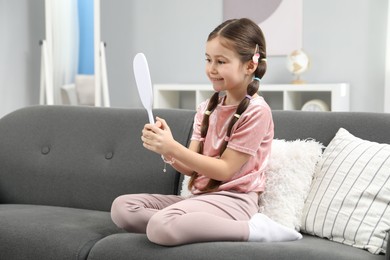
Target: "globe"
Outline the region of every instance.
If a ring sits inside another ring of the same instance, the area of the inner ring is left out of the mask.
[[[309,65],[309,59],[306,53],[302,50],[296,50],[287,56],[287,68],[291,73],[295,75],[295,80],[291,83],[296,84],[302,84],[305,82],[304,81],[300,79],[300,75],[308,69]]]

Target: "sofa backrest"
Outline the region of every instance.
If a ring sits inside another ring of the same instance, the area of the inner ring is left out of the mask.
[[[130,193],[150,193],[177,194],[181,186],[180,177],[169,165],[166,174],[162,172],[164,164],[158,155],[143,148],[140,138],[142,129],[147,120],[147,113],[142,109],[125,109],[65,106],[33,106],[16,111],[0,119],[0,203],[55,205],[108,211],[114,198],[120,195]],[[390,114],[380,113],[337,112],[273,111],[275,126],[275,138],[290,140],[313,138],[327,145],[340,127],[344,127],[353,134],[361,138],[382,143],[390,143]],[[155,115],[166,119],[170,126],[176,140],[184,145],[188,144],[192,129],[194,110],[156,109]]]
[[[354,135],[360,138],[381,143],[386,143],[390,144],[390,136],[389,132],[390,128],[390,114],[386,113],[358,112],[320,112],[298,111],[273,111],[273,116],[275,128],[275,138],[290,140],[312,138],[323,143],[326,147],[333,138],[340,127],[344,128]]]
[[[127,109],[61,106],[33,106],[16,111],[0,119],[0,203],[55,205],[60,206],[102,210],[108,211],[114,198],[122,194],[146,192],[151,193],[173,194],[177,192],[179,177],[171,166],[167,166],[167,172],[163,173],[164,164],[158,155],[145,149],[140,138],[142,129],[147,120],[147,113],[142,109]],[[156,110],[155,115],[166,119],[177,141],[185,145],[188,143],[192,126],[194,111],[178,110]]]

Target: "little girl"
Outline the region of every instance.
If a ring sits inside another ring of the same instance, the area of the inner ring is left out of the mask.
[[[200,105],[195,116],[192,139],[188,149],[175,141],[166,120],[157,117],[157,121],[154,125],[146,124],[142,132],[143,147],[161,155],[164,161],[171,164],[180,173],[191,176],[189,187],[193,195],[188,198],[172,195],[144,194],[134,194],[119,196],[113,203],[111,211],[112,219],[116,225],[130,232],[146,233],[150,241],[162,245],[171,246],[197,242],[214,241],[260,241],[267,242],[296,240],[302,237],[300,233],[276,223],[259,212],[258,197],[265,187],[265,171],[269,157],[274,134],[272,117],[270,108],[261,96],[257,94],[261,80],[266,70],[266,48],[264,36],[258,25],[248,19],[232,19],[224,22],[210,33],[206,45],[206,73],[216,92],[211,98]]]

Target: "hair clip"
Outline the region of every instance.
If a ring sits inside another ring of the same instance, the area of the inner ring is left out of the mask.
[[[266,58],[262,58],[261,61],[267,62],[267,59]]]
[[[238,114],[234,114],[234,118],[235,116],[238,120],[240,117],[240,115]]]
[[[253,63],[258,64],[258,61],[260,57],[260,54],[259,53],[255,53],[252,58]]]
[[[211,111],[207,110],[203,113],[206,115],[210,115],[211,113]]]
[[[260,57],[259,51],[259,47],[257,43],[256,45],[254,55],[253,54],[252,61],[256,64],[258,64],[258,61]]]

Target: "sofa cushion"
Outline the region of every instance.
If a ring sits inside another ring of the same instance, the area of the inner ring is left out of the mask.
[[[86,259],[92,246],[98,241],[108,235],[115,233],[122,232],[112,223],[109,213],[90,210],[75,209],[62,207],[41,206],[31,205],[14,205],[0,204],[0,259],[38,259],[42,260],[47,259]]]
[[[207,259],[220,260],[267,260],[276,259],[323,260],[335,259],[340,260],[383,260],[384,255],[373,255],[368,252],[324,239],[308,235],[304,235],[302,240],[287,242],[275,242],[271,243],[251,242],[217,242],[197,243],[173,247],[166,247],[157,245],[150,242],[145,235],[125,233],[126,234],[116,234],[106,237],[95,244],[88,257],[89,260],[105,260],[109,259],[122,260],[152,260],[159,259],[180,260],[184,259],[199,260]]]
[[[302,227],[306,232],[335,241],[356,247],[366,249],[373,253],[385,253],[387,244],[387,232],[390,228],[390,206],[390,145],[372,142],[355,137],[346,130],[341,128],[325,150],[322,158],[317,167],[311,190],[305,205]]]

